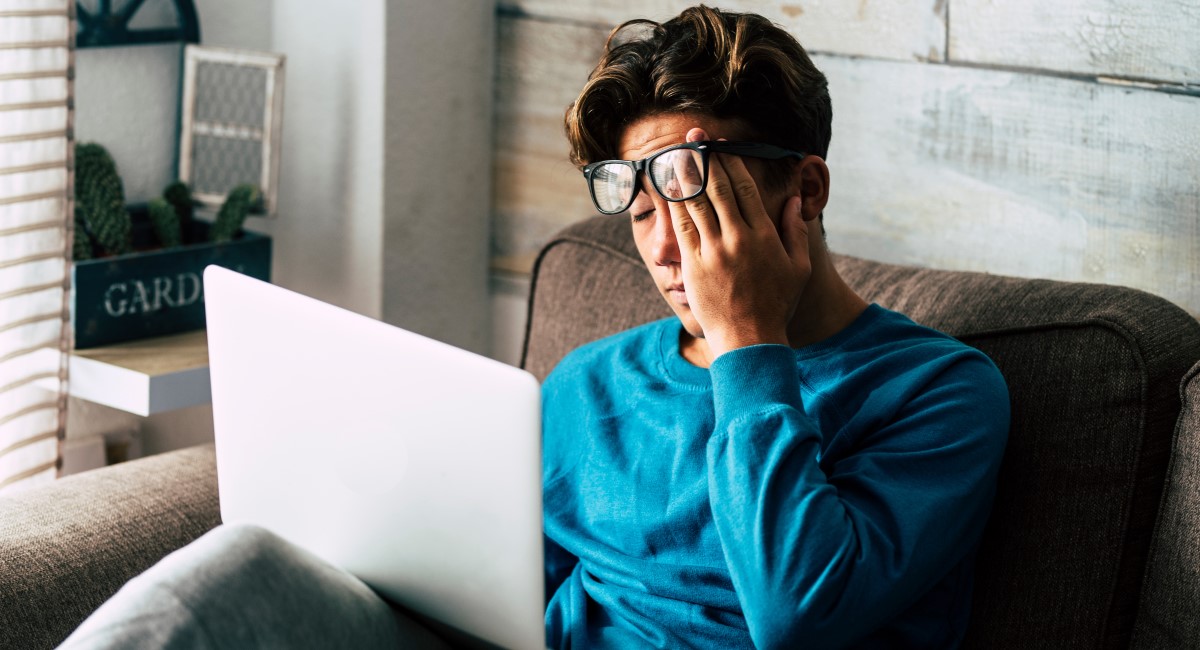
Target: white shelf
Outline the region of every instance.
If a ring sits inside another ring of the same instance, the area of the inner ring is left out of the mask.
[[[69,365],[69,391],[72,396],[143,416],[212,402],[208,363],[206,331],[201,331],[75,351],[71,355]]]

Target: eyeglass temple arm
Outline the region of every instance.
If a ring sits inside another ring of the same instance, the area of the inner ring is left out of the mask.
[[[727,153],[769,159],[776,159],[788,157],[804,158],[806,154],[767,144],[750,142],[712,141],[705,143],[713,153]]]

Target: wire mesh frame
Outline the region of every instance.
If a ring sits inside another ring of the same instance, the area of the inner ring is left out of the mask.
[[[0,332],[57,319],[60,323],[57,339],[40,342],[34,346],[11,353],[5,359],[52,355],[57,361],[57,369],[26,376],[14,382],[1,382],[0,392],[33,384],[49,390],[54,397],[30,405],[0,419],[0,425],[40,411],[55,409],[54,429],[23,438],[0,450],[0,457],[52,436],[56,441],[55,459],[51,462],[26,468],[14,474],[0,477],[0,492],[52,470],[56,477],[61,475],[63,451],[66,431],[70,352],[73,347],[73,332],[70,326],[71,273],[66,270],[60,280],[0,292],[0,301],[47,290],[61,289],[61,301],[58,313],[44,313],[7,323],[0,317]],[[0,230],[0,237],[25,232],[56,229],[63,230],[61,257],[65,268],[70,265],[74,234],[73,214],[74,208],[74,154],[73,150],[75,45],[77,25],[75,1],[67,0],[61,9],[13,10],[0,2],[0,17],[66,17],[67,31],[64,39],[0,43],[2,49],[29,49],[62,48],[66,51],[65,69],[0,75],[0,80],[65,78],[66,94],[64,100],[27,105],[5,105],[4,110],[62,107],[66,109],[64,129],[16,134],[0,138],[0,143],[28,142],[65,137],[64,157],[57,167],[66,167],[66,181],[64,190],[5,197],[0,203],[7,205],[59,198],[63,206],[61,219],[38,222],[20,227]],[[13,260],[10,265],[23,264],[46,256]],[[6,169],[2,173],[17,173],[28,170],[19,166]],[[48,165],[35,165],[39,169],[49,169]]]
[[[222,192],[212,192],[195,186],[198,175],[205,172],[202,165],[197,165],[196,157],[205,139],[219,141],[239,148],[246,153],[250,145],[261,158],[261,165],[256,178],[246,178],[239,182],[256,182],[261,192],[264,212],[270,217],[276,213],[283,101],[285,56],[280,54],[187,45],[184,54],[184,72],[179,153],[179,178],[193,186],[193,198],[209,209],[216,210],[221,206],[230,187],[224,188]],[[198,100],[197,85],[200,69],[203,64],[220,64],[263,71],[263,87],[261,121],[252,125],[209,120],[198,114],[197,105]]]

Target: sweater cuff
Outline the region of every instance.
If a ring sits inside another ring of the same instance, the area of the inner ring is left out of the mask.
[[[716,358],[711,365],[710,372],[713,387],[715,415],[719,430],[720,424],[729,422],[747,414],[760,412],[775,405],[787,405],[802,411],[800,385],[794,352],[789,346],[774,344],[764,344],[739,348],[725,353]]]

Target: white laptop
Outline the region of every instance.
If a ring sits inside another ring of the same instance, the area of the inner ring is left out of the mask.
[[[217,266],[208,266],[204,279],[220,505],[223,522],[254,522],[354,574],[388,598],[481,644],[517,648],[545,648],[541,481],[540,389],[536,380],[526,372]]]

